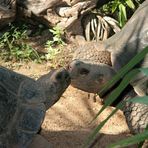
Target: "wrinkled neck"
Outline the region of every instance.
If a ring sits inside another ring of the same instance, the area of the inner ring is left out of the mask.
[[[104,49],[110,52],[111,52],[113,60],[113,65],[118,65],[117,67],[120,68],[126,64],[138,53],[145,47],[148,45],[148,16],[147,18],[148,11],[147,6],[148,8],[148,1],[147,1],[140,7],[139,7],[132,17],[122,29],[122,30],[103,42]],[[118,61],[118,64],[117,63]]]
[[[131,50],[136,50],[136,48],[143,48],[142,43],[148,45],[148,40],[146,40],[144,41],[143,38],[145,37],[147,39],[148,23],[148,16],[147,18],[148,10],[148,1],[144,1],[146,2],[143,2],[130,19],[122,29],[122,30],[111,37],[107,40],[103,42],[104,45],[106,49],[111,51],[118,52],[125,49],[128,45],[134,42],[135,42],[135,46],[131,47],[133,49]]]

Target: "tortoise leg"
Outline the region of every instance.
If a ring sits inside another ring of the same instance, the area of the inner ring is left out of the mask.
[[[146,128],[148,124],[148,106],[144,104],[136,103],[126,102],[125,106],[124,106],[123,110],[126,120],[128,126],[132,134],[135,134],[143,132]],[[123,98],[126,100],[131,99],[136,96],[137,96],[137,95],[134,90],[135,89],[131,90],[128,94],[127,97]],[[148,140],[146,140],[141,143],[142,148],[147,148],[148,146]]]
[[[144,131],[144,130],[148,124],[148,106],[144,104],[128,102],[126,102],[123,108],[123,110],[122,110],[125,116],[127,124],[132,134],[136,134],[141,132]],[[115,107],[116,107],[117,104],[122,101],[125,100],[125,101],[133,98],[137,96],[137,94],[132,86],[129,84],[126,88],[120,95],[111,105]],[[106,96],[102,96],[105,97],[109,96],[108,95],[107,93]],[[116,89],[116,86],[115,87]]]
[[[126,118],[126,121],[130,130],[133,134],[141,133],[142,132],[146,129],[146,127],[148,124],[148,106],[144,104],[127,102],[126,103],[123,110],[124,114]],[[130,98],[125,98],[128,99],[132,99]],[[134,93],[136,92],[132,92],[130,93]]]
[[[136,134],[141,132],[144,131],[144,130],[148,124],[148,106],[144,104],[128,102],[126,102],[122,110],[125,116],[127,124],[132,134]],[[125,100],[125,101],[133,98],[137,96],[137,95],[133,87],[129,84],[126,88],[120,95],[111,105],[115,107],[116,107],[117,104],[122,101]],[[108,95],[107,93],[106,96],[102,96],[105,97],[109,96]]]

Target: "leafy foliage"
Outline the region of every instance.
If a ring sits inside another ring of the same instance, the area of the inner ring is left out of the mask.
[[[120,27],[123,27],[127,21],[129,15],[135,11],[137,6],[143,1],[140,0],[113,0],[111,1],[107,4],[103,6],[103,12],[113,14],[116,16],[117,16]]]
[[[6,32],[0,37],[0,50],[1,48],[0,54],[2,59],[7,60],[16,60],[14,61],[23,60],[30,60],[39,59],[39,56],[37,52],[30,46],[25,43],[25,39],[27,39],[28,38],[27,33],[27,28],[24,24],[22,27],[23,28],[16,27],[11,24],[10,25],[10,29]]]
[[[60,47],[64,45],[65,44],[63,40],[62,39],[63,32],[58,26],[52,28],[54,29],[49,29],[49,30],[53,35],[53,39],[46,42],[45,48],[47,48],[48,53],[46,54],[40,54],[29,45],[26,41],[28,39],[27,30],[28,29],[26,25],[19,25],[22,27],[15,26],[11,24],[10,23],[8,31],[5,32],[0,38],[0,55],[3,60],[8,61],[10,60],[15,61],[20,61],[24,60],[26,61],[33,60],[41,63],[43,59],[44,60],[52,60],[55,56],[60,51]],[[41,33],[43,27],[41,25],[34,35],[42,34]],[[55,48],[55,46],[60,46],[57,48]]]
[[[53,27],[53,29],[49,29],[49,30],[53,35],[53,40],[48,40],[46,43],[45,47],[47,48],[48,52],[45,56],[46,60],[53,60],[51,59],[55,58],[55,57],[60,51],[60,47],[66,44],[65,43],[64,40],[63,42],[62,36],[64,33],[58,26],[54,26],[56,27]],[[55,46],[58,46],[58,48],[55,48]]]

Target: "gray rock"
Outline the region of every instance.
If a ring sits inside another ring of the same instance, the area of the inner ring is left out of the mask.
[[[15,20],[16,12],[16,0],[1,0],[0,3],[0,28],[1,28],[10,23],[14,21]]]

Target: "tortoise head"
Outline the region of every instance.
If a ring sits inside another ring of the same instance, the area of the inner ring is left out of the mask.
[[[92,93],[97,93],[108,80],[110,80],[115,73],[115,72],[112,67],[106,64],[101,63],[97,64],[91,64],[89,61],[85,62],[87,61],[73,60],[68,66],[68,70],[70,74],[71,78],[71,84],[72,86],[87,92]]]
[[[47,109],[53,105],[53,104],[57,102],[64,92],[69,85],[70,83],[70,76],[67,70],[63,68],[56,70],[51,70],[48,74],[44,75],[37,80],[43,88],[45,92],[46,99],[45,103],[46,109]]]
[[[72,86],[87,92],[92,93],[97,93],[107,81],[111,79],[111,78],[115,73],[112,66],[112,53],[105,48],[104,44],[101,43],[103,42],[86,42],[86,43],[83,47],[83,45],[75,51],[73,58],[73,60],[68,66],[68,70],[70,74],[71,78],[71,84]]]

